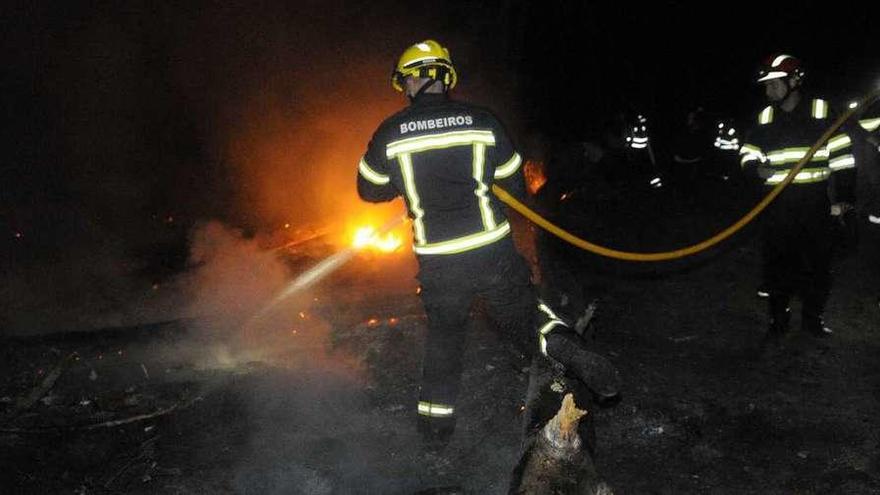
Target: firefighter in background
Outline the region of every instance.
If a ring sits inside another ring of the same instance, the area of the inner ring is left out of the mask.
[[[872,106],[860,110],[858,125],[854,130],[862,135],[857,148],[858,177],[860,208],[864,220],[862,226],[861,250],[869,264],[874,292],[872,296],[876,298],[874,302],[880,308],[880,102],[875,102]]]
[[[770,325],[767,336],[768,343],[778,343],[780,338],[789,328],[791,296],[798,294],[801,300],[801,329],[816,336],[826,336],[832,333],[824,324],[823,316],[830,289],[830,268],[832,245],[832,212],[838,214],[853,203],[854,162],[850,137],[842,132],[831,137],[768,208],[764,216],[763,241],[763,282],[769,292]],[[748,171],[756,172],[768,191],[783,180],[794,165],[803,158],[832,122],[827,102],[819,98],[810,98],[801,90],[805,74],[800,61],[789,55],[781,54],[767,59],[759,71],[757,82],[763,85],[764,93],[770,104],[760,112],[757,124],[746,137],[740,151],[742,166]]]
[[[723,119],[716,123],[716,134],[713,146],[716,149],[715,156],[718,163],[716,170],[722,180],[727,181],[736,176],[740,175],[736,173],[738,170],[739,160],[740,138],[737,127],[732,119]]]
[[[406,48],[392,73],[391,86],[408,97],[411,105],[386,119],[375,132],[358,166],[357,188],[361,198],[370,202],[385,202],[402,195],[412,222],[413,247],[419,266],[420,296],[429,322],[417,408],[419,429],[429,446],[441,447],[449,441],[455,425],[457,398],[468,323],[473,302],[480,297],[485,302],[492,321],[527,354],[549,356],[601,397],[615,397],[620,377],[611,363],[583,347],[583,342],[554,311],[536,298],[526,263],[516,251],[501,202],[490,192],[493,181],[523,201],[526,197],[522,161],[501,124],[492,113],[477,106],[449,99],[447,94],[457,83],[457,73],[447,49],[431,39]]]
[[[684,128],[680,130],[674,143],[673,160],[676,179],[684,185],[685,190],[695,188],[693,182],[700,176],[708,175],[706,168],[711,165],[707,162],[711,155],[710,137],[706,123],[706,113],[703,107],[698,106],[687,112]]]
[[[642,114],[638,114],[634,117],[629,117],[626,123],[625,140],[630,162],[634,168],[633,171],[638,177],[644,174],[651,174],[653,179],[656,176],[657,166],[654,150],[651,143],[649,131],[647,125],[647,118]]]

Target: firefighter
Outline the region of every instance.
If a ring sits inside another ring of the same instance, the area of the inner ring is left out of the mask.
[[[413,247],[419,266],[420,295],[428,321],[420,393],[417,406],[419,430],[427,443],[444,446],[453,432],[465,339],[472,304],[478,297],[485,302],[490,318],[527,354],[544,354],[559,363],[601,397],[616,397],[619,379],[616,369],[605,359],[586,350],[576,334],[549,307],[538,300],[531,284],[529,269],[515,249],[510,233],[511,229],[501,203],[491,192],[493,181],[518,198],[525,200],[525,186],[520,157],[499,121],[488,110],[448,98],[448,92],[456,86],[458,76],[447,49],[432,39],[407,47],[392,72],[391,87],[407,96],[411,105],[386,119],[376,130],[358,166],[357,187],[361,199],[371,202],[385,202],[402,195],[412,222]]]
[[[871,106],[865,109],[860,109],[856,131],[860,133],[857,159],[859,176],[857,181],[860,187],[859,197],[861,204],[861,211],[864,221],[862,225],[863,235],[861,241],[861,249],[865,254],[868,263],[874,291],[875,303],[880,308],[880,103],[876,102]]]
[[[832,246],[832,215],[847,210],[854,200],[853,179],[855,165],[850,137],[845,133],[839,132],[831,137],[816,153],[766,211],[763,232],[763,282],[768,292],[770,323],[765,342],[777,344],[788,328],[791,313],[790,302],[794,294],[801,296],[801,329],[815,336],[829,336],[832,332],[824,323],[823,315],[831,284],[830,265]],[[832,122],[827,102],[820,98],[810,98],[802,89],[805,74],[800,60],[790,55],[780,54],[768,58],[761,67],[756,80],[761,84],[769,104],[758,114],[757,125],[751,129],[740,150],[741,164],[746,170],[757,173],[768,191],[783,180],[794,165],[799,162]]]
[[[696,189],[694,182],[699,176],[708,175],[704,169],[708,166],[707,162],[710,157],[711,146],[706,123],[706,113],[703,107],[697,106],[689,111],[686,117],[684,129],[680,132],[674,144],[673,161],[676,178],[681,182],[685,189]]]

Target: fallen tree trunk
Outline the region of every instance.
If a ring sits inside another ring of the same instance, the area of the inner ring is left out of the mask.
[[[522,454],[512,476],[509,493],[513,495],[541,495],[545,494],[572,495],[612,495],[612,491],[600,478],[593,463],[595,437],[589,408],[591,403],[591,393],[578,383],[564,378],[547,360],[539,356],[534,359],[530,371],[530,379],[524,418],[525,437]],[[576,404],[576,399],[582,403],[580,407]]]

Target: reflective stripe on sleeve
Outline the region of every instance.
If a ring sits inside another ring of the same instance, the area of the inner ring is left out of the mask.
[[[767,158],[772,165],[779,165],[789,163],[796,163],[805,157],[810,148],[806,147],[796,147],[794,148],[788,148],[780,150],[774,150],[767,153]],[[829,152],[827,148],[822,148],[817,150],[811,159],[811,161],[822,161],[827,160],[829,156]]]
[[[859,120],[859,125],[864,129],[868,131],[873,131],[880,128],[880,118],[873,118],[871,119],[867,119]]]
[[[518,170],[520,166],[522,161],[521,157],[518,153],[514,153],[514,155],[504,164],[496,168],[494,174],[494,179],[503,179],[508,177],[514,174]]]
[[[387,185],[390,181],[390,176],[379,173],[370,167],[364,158],[361,158],[358,168],[360,175],[370,182],[377,185]]]
[[[827,144],[827,149],[832,153],[845,148],[851,146],[852,142],[848,135],[844,134],[839,134],[830,139]]]
[[[822,168],[803,169],[797,174],[793,180],[793,183],[809,183],[825,181],[831,176],[831,169],[826,167],[820,167]],[[773,185],[781,183],[785,178],[790,170],[775,171],[775,173],[765,181],[765,185]]]
[[[829,167],[834,171],[855,168],[856,163],[853,154],[848,154],[842,156],[836,157],[829,162]]]
[[[747,143],[740,146],[741,165],[744,165],[748,162],[756,160],[762,162],[766,161],[766,157],[761,150],[761,149],[753,145]]]

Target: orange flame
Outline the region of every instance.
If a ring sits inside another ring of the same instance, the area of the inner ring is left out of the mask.
[[[544,186],[547,181],[544,164],[542,161],[529,160],[524,163],[524,172],[527,189],[530,194],[534,195]]]
[[[382,252],[393,252],[399,249],[404,244],[399,236],[393,233],[387,233],[383,235],[379,235],[374,227],[371,226],[359,227],[355,232],[352,244],[356,249],[369,249]]]

